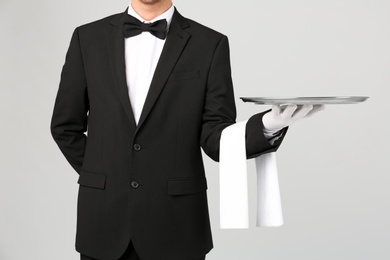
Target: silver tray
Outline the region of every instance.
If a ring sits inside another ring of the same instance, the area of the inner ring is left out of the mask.
[[[298,105],[313,104],[352,104],[356,103],[363,102],[369,98],[365,96],[341,96],[343,97],[337,96],[330,96],[328,97],[239,97],[245,102],[250,102],[261,105],[285,105],[294,104]]]

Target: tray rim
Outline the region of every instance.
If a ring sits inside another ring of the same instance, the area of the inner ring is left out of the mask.
[[[370,97],[366,96],[320,96],[316,97],[312,96],[308,96],[306,97],[239,97],[244,102],[248,102],[258,104],[268,105],[277,104],[345,104],[358,103],[366,101]]]

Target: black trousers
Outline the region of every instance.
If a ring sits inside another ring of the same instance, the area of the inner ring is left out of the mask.
[[[134,248],[132,243],[130,242],[128,247],[124,253],[118,260],[142,260],[138,255]],[[98,260],[100,259],[92,258],[90,257],[82,254],[80,254],[80,260]],[[205,260],[205,257],[197,259],[182,259],[185,260]]]

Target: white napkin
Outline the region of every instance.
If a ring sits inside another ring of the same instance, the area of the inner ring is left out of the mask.
[[[245,133],[247,120],[232,125],[224,129],[221,135],[220,144],[220,221],[220,227],[223,229],[240,229],[249,228],[248,189],[246,158]],[[282,226],[283,222],[278,177],[276,163],[275,153],[265,154],[255,158],[257,175],[257,220],[256,225],[266,227]]]
[[[220,153],[219,157],[220,175],[220,228],[249,228],[248,205],[248,190],[247,175],[246,158],[245,137],[246,121],[242,121],[225,128],[222,132],[220,142]]]
[[[277,169],[276,158],[276,152],[271,152],[260,156],[255,158],[257,177],[257,218],[256,225],[259,227],[277,227],[283,225],[283,219],[281,202]]]

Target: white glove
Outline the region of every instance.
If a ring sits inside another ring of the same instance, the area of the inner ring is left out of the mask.
[[[323,110],[326,107],[323,105],[289,105],[285,106],[273,105],[272,110],[265,114],[262,119],[265,130],[276,132],[292,124],[299,119],[308,117],[314,114],[319,111]]]

